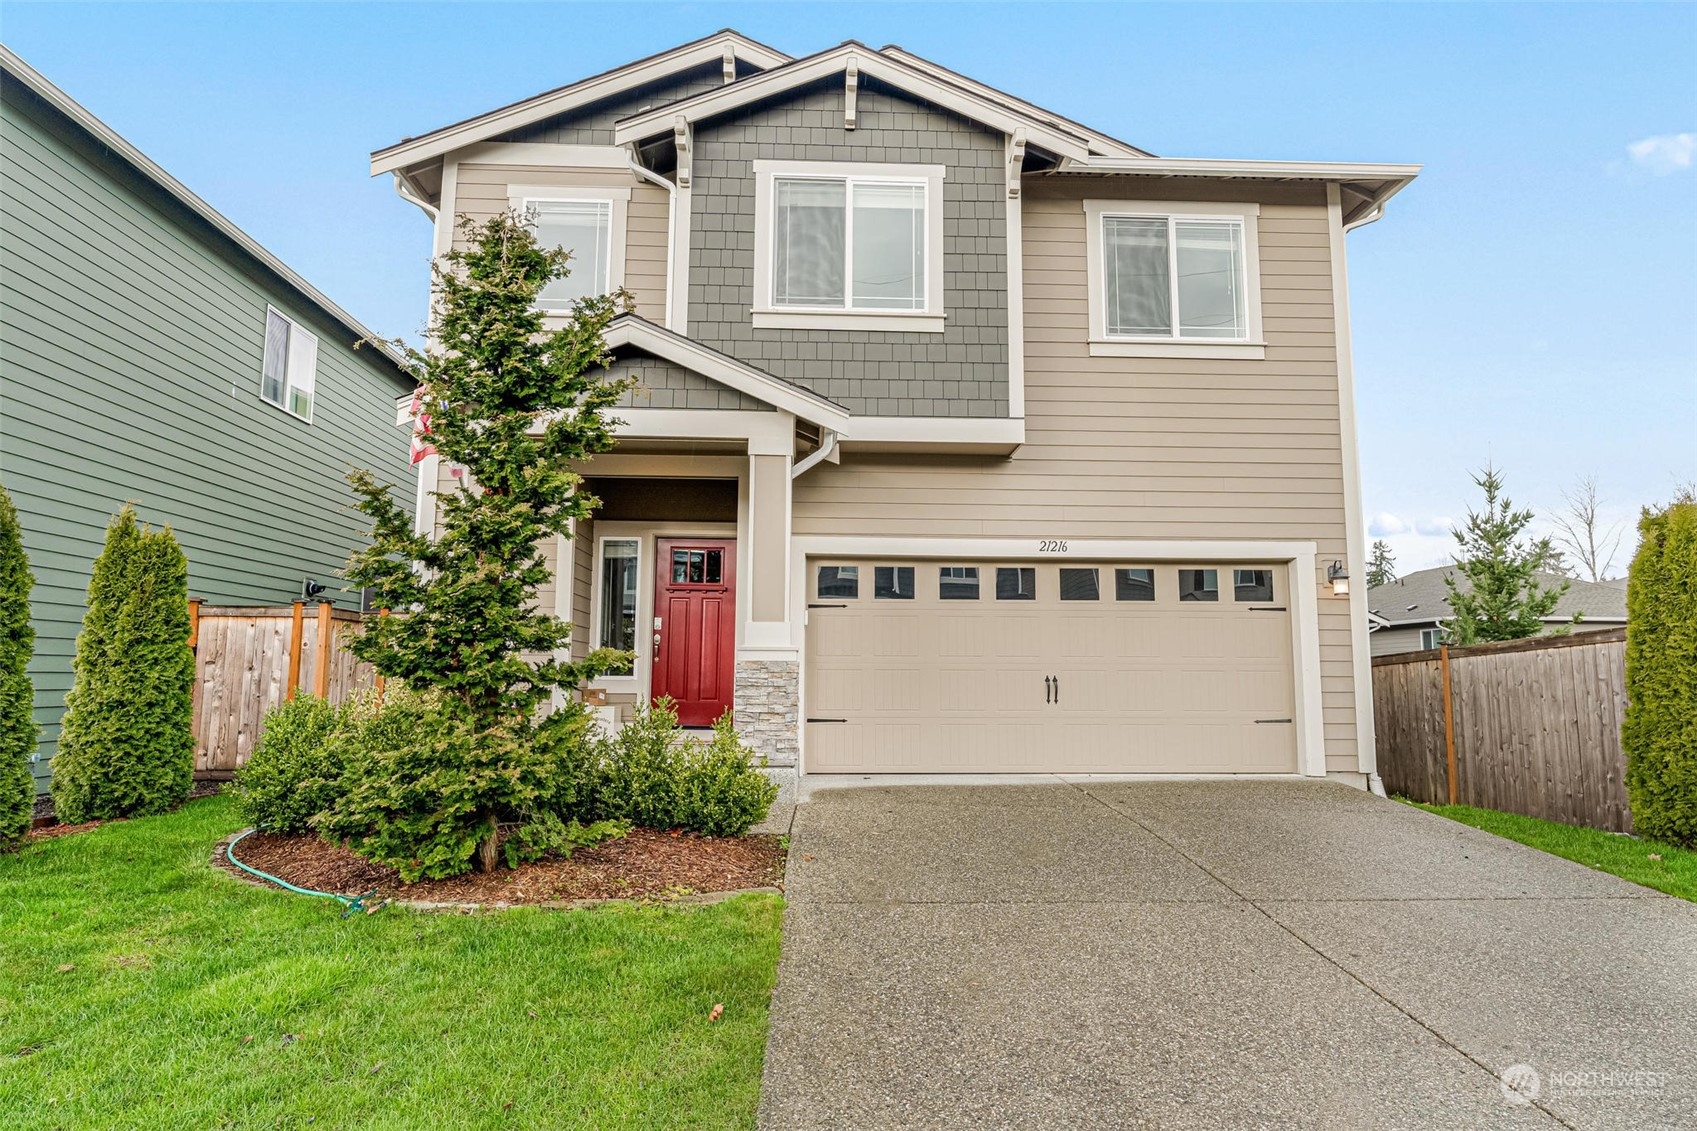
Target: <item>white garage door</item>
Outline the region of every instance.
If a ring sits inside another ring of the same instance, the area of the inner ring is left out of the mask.
[[[1199,563],[1193,566],[1114,563],[976,563],[828,559],[809,562],[806,693],[806,761],[809,772],[1283,773],[1296,771],[1291,630],[1285,567],[1250,563]]]

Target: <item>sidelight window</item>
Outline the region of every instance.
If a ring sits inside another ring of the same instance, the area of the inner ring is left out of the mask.
[[[597,647],[634,652],[636,645],[637,589],[639,544],[636,539],[609,539],[602,540],[600,559],[600,597]],[[621,669],[609,672],[610,675],[632,675],[632,669],[628,663]]]

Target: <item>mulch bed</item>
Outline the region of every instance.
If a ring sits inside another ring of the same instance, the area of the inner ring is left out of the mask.
[[[619,898],[659,902],[695,894],[782,886],[785,853],[778,836],[710,837],[636,827],[625,836],[574,851],[569,859],[549,859],[508,869],[503,865],[490,873],[470,873],[449,879],[403,884],[394,869],[369,862],[348,849],[313,836],[280,836],[256,832],[241,841],[236,852],[243,863],[303,888],[353,896],[376,890],[381,897],[420,902],[491,905]],[[253,878],[229,865],[221,851],[214,855],[218,865],[245,879]]]
[[[57,822],[52,796],[47,794],[37,797],[34,804],[31,829],[29,835],[31,839],[45,839],[85,832],[111,822],[99,820],[75,824],[61,824]],[[222,781],[195,781],[186,802],[218,794],[227,783]]]

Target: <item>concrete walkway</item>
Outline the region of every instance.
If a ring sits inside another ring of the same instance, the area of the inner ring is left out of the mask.
[[[1324,782],[1126,783],[1059,779],[1049,785],[874,787],[817,792],[794,815],[784,945],[764,1074],[760,1124],[765,1129],[862,1128],[1653,1128],[1697,1127],[1697,907],[1349,787]],[[1535,1103],[1511,1103],[1495,1075],[1523,1064],[1541,1074]]]

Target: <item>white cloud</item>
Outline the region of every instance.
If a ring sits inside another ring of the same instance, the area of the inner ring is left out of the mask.
[[[1396,515],[1386,512],[1382,512],[1371,519],[1368,527],[1369,533],[1375,537],[1385,537],[1405,533],[1411,528]]]
[[[1454,526],[1453,520],[1447,517],[1429,517],[1416,520],[1414,528],[1420,535],[1433,536],[1442,535],[1450,533]]]
[[[1690,168],[1697,162],[1697,133],[1682,132],[1673,134],[1654,135],[1631,143],[1627,146],[1627,152],[1633,162],[1657,175],[1663,175]]]

